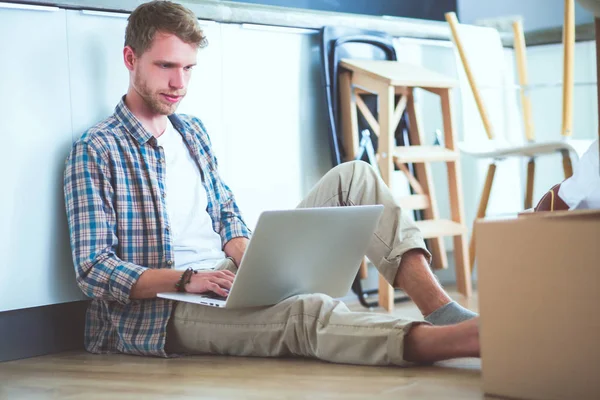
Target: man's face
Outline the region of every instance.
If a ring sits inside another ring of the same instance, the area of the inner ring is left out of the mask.
[[[192,67],[196,64],[196,59],[198,50],[196,46],[184,42],[175,35],[158,32],[154,38],[151,47],[136,59],[132,73],[132,80],[134,89],[144,101],[151,111],[159,115],[169,115],[174,113],[180,102],[186,94],[188,83],[190,79]]]

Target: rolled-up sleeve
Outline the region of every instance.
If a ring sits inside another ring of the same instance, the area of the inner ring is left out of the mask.
[[[70,241],[77,282],[83,293],[90,298],[115,301],[125,304],[129,302],[131,289],[141,275],[147,268],[121,260],[116,254],[118,243],[116,232],[116,216],[112,201],[114,194],[110,178],[110,171],[106,162],[90,142],[79,141],[74,146],[66,162],[64,178],[64,196],[70,234]]]
[[[220,205],[221,226],[220,235],[222,239],[223,246],[232,239],[238,237],[243,237],[250,238],[251,233],[243,220],[239,209],[235,201],[233,194],[227,185],[221,181],[220,183],[223,188],[223,190],[227,195]]]

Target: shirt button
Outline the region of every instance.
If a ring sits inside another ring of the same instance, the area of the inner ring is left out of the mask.
[[[162,197],[165,198],[166,198],[166,192],[163,191],[162,193]]]
[[[164,159],[163,158],[159,158],[158,160],[159,164],[164,164]]]
[[[169,260],[166,262],[168,266],[172,266],[173,264],[173,260]]]

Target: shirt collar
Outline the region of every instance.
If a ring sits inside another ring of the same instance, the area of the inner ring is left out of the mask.
[[[132,137],[140,144],[145,144],[154,136],[144,128],[142,124],[126,105],[125,102],[125,96],[123,96],[115,109],[115,113],[114,114],[118,121],[120,121]],[[168,118],[176,129],[181,132],[183,129],[182,122],[176,114],[172,114]]]
[[[122,123],[125,128],[129,133],[137,142],[141,144],[145,144],[153,135],[145,129],[141,123],[130,110],[125,103],[125,96],[123,96],[118,104],[115,109],[115,113],[114,114],[117,120]]]

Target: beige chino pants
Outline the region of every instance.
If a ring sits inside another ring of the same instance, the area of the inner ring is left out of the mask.
[[[216,354],[241,356],[284,357],[296,356],[318,358],[329,362],[374,365],[404,365],[403,352],[403,338],[415,322],[391,315],[367,312],[352,312],[341,302],[321,294],[312,294],[291,297],[273,306],[242,309],[222,309],[182,302],[178,303],[171,318],[167,340],[169,350],[194,354]],[[394,201],[389,189],[369,164],[362,162],[349,162],[335,167],[320,180],[298,207],[317,207],[384,204],[384,211],[369,246],[366,254],[389,283],[393,282],[402,256],[406,251],[416,248],[425,249],[424,241],[411,218]],[[235,265],[227,259],[219,268],[235,271]]]

